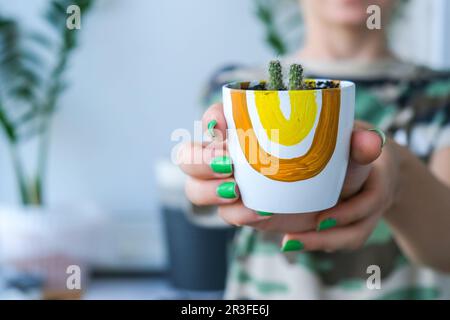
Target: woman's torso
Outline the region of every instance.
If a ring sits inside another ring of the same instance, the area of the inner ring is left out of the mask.
[[[421,299],[442,297],[444,293],[437,283],[436,274],[429,270],[412,265],[402,253],[385,222],[381,220],[362,249],[351,252],[326,253],[322,252],[300,253],[280,253],[281,235],[258,231],[245,227],[241,229],[235,240],[232,262],[227,284],[226,298],[237,299]],[[386,131],[399,143],[407,146],[413,153],[426,162],[435,149],[450,147],[450,75],[394,60],[387,60],[370,64],[349,62],[329,63],[302,62],[309,77],[342,79],[354,81],[357,85],[356,98],[356,118],[368,122]],[[221,85],[227,82],[242,80],[258,80],[267,76],[262,68],[248,69],[236,67],[228,67],[217,73],[211,81],[207,93],[208,103],[220,99]],[[381,289],[369,289],[367,283],[369,276],[368,267],[374,265],[380,267]],[[286,58],[282,64],[291,64],[296,59]]]

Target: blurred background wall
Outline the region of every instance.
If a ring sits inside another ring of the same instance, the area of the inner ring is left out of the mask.
[[[155,211],[155,185],[153,167],[155,160],[168,155],[171,147],[170,134],[174,128],[193,128],[192,120],[201,114],[199,99],[201,87],[214,69],[225,63],[239,61],[246,63],[264,61],[269,58],[269,53],[261,39],[261,33],[257,22],[252,17],[251,2],[235,0],[225,2],[202,0],[191,1],[103,0],[98,2],[91,15],[82,20],[81,46],[72,60],[68,75],[69,88],[60,102],[61,108],[54,122],[50,162],[49,193],[51,202],[93,201],[108,210]],[[15,195],[10,174],[8,159],[1,156],[2,182],[0,188],[0,201],[13,201]],[[18,7],[23,0],[10,5]]]
[[[252,2],[239,0],[223,1],[198,0],[194,1],[99,0],[88,17],[82,19],[80,47],[72,58],[67,75],[69,87],[60,102],[60,109],[54,121],[48,174],[48,192],[50,205],[57,204],[89,203],[98,206],[107,213],[114,215],[111,220],[111,234],[118,234],[102,252],[108,262],[125,261],[129,263],[152,264],[151,259],[161,260],[157,195],[154,166],[159,159],[169,156],[171,147],[170,134],[176,128],[194,129],[192,120],[201,116],[200,98],[201,87],[214,69],[228,62],[254,63],[267,60],[271,55],[262,40],[262,31],[252,15]],[[14,203],[17,198],[8,151],[5,142],[0,138],[0,203]],[[40,8],[39,2],[21,1],[6,1],[9,12],[23,16],[23,20],[33,20],[33,16]]]
[[[427,1],[415,0],[409,0],[404,13],[399,17],[392,33],[392,47],[400,56],[411,61],[427,65],[434,68],[450,68],[450,21],[448,17],[450,13],[450,2],[446,0],[431,0]]]
[[[210,74],[217,68],[228,63],[260,64],[266,62],[272,55],[272,51],[265,45],[263,29],[254,16],[253,1],[232,0],[224,1],[198,0],[188,1],[124,0],[98,0],[94,9],[86,19],[82,18],[81,46],[73,58],[67,76],[69,87],[60,102],[60,109],[53,124],[48,183],[49,203],[93,203],[112,216],[112,221],[126,221],[125,225],[112,222],[114,233],[124,236],[110,250],[124,250],[127,258],[134,257],[143,264],[151,264],[154,257],[161,257],[161,252],[151,251],[160,237],[150,238],[159,232],[157,185],[154,173],[154,165],[158,160],[169,156],[171,147],[170,135],[174,128],[186,128],[193,131],[193,119],[199,118],[201,111],[199,99],[202,86]],[[395,47],[404,56],[437,67],[449,66],[450,57],[449,42],[449,23],[444,18],[450,14],[449,2],[445,0],[412,1],[410,12],[404,19],[394,41]],[[0,138],[0,203],[15,203],[16,197],[11,166],[4,141]],[[32,19],[34,10],[39,10],[39,1],[7,1],[10,10],[24,15],[24,20]],[[105,259],[113,264],[122,258],[121,253],[105,253]]]

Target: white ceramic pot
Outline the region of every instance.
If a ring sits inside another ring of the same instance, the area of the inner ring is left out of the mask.
[[[228,127],[228,145],[234,168],[234,173],[244,205],[253,210],[281,214],[314,212],[330,208],[336,204],[340,194],[345,176],[348,162],[350,142],[354,119],[355,95],[355,85],[347,81],[332,81],[339,84],[337,88],[308,90],[282,91],[251,90],[261,82],[238,82],[223,86],[224,111]],[[315,82],[332,80],[306,80]]]

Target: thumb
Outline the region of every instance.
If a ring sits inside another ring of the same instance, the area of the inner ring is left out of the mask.
[[[384,139],[378,131],[371,130],[355,129],[352,135],[351,143],[350,160],[344,185],[341,195],[342,198],[347,198],[359,191],[369,175],[372,167],[372,163],[381,155]]]
[[[360,165],[366,165],[371,163],[377,159],[381,154],[383,144],[385,138],[381,138],[381,134],[379,130],[375,129],[365,130],[358,129],[353,132],[351,142],[351,149],[350,156],[352,161]]]

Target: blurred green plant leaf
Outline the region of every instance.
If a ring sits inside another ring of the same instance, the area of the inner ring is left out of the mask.
[[[37,151],[38,168],[36,173],[29,181],[22,170],[21,160],[17,153],[12,156],[23,203],[29,203],[38,204],[42,203],[42,193],[43,174],[47,150],[45,137],[49,127],[51,118],[56,109],[58,98],[67,85],[63,77],[70,55],[76,47],[79,30],[70,30],[66,25],[67,14],[66,9],[71,5],[79,5],[83,17],[91,7],[93,0],[51,0],[43,18],[49,26],[48,31],[24,30],[18,20],[3,16],[0,12],[0,125],[10,144],[15,146],[19,143],[38,136],[42,139]],[[50,63],[42,58],[42,52],[51,53],[55,59],[54,63]]]

